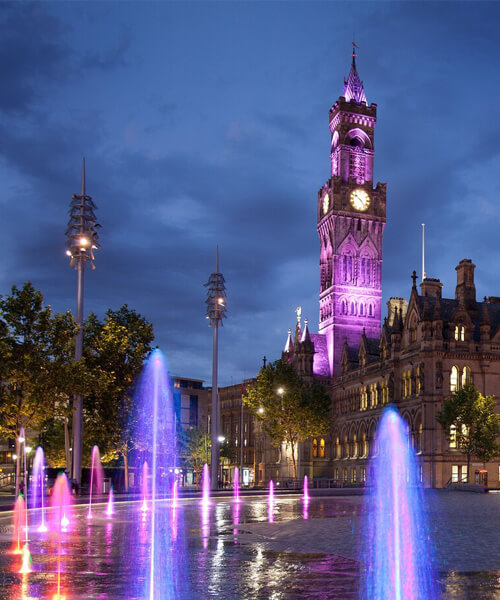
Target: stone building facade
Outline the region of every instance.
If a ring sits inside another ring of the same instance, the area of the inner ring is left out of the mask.
[[[500,397],[500,298],[491,297],[477,303],[472,260],[465,259],[456,267],[457,281],[454,298],[443,298],[441,281],[425,277],[418,291],[415,274],[408,302],[402,297],[389,299],[387,314],[382,325],[382,240],[386,219],[386,184],[373,184],[374,144],[377,104],[368,104],[353,52],[350,74],[344,85],[343,94],[329,110],[331,176],[317,194],[317,229],[320,241],[319,333],[311,333],[307,320],[303,325],[299,310],[294,335],[290,329],[281,358],[295,365],[302,376],[322,382],[332,392],[332,430],[325,436],[302,443],[298,451],[299,477],[332,479],[342,485],[364,485],[369,478],[368,459],[375,448],[377,423],[384,406],[389,403],[395,403],[407,423],[409,440],[420,457],[422,483],[433,487],[444,487],[448,482],[464,480],[467,476],[465,457],[458,452],[454,438],[446,436],[435,419],[444,399],[468,381],[472,381],[482,394]],[[254,423],[255,481],[260,483],[292,474],[286,447],[275,449],[258,431],[259,424]],[[500,460],[486,465],[472,463],[471,480],[488,478],[490,485],[499,485]]]

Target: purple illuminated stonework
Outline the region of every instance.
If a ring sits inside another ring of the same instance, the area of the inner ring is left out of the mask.
[[[386,204],[386,184],[373,185],[374,129],[376,122],[376,104],[367,105],[363,85],[357,73],[354,54],[351,71],[344,85],[344,95],[339,98],[330,110],[331,156],[332,176],[318,192],[318,232],[320,240],[320,308],[319,333],[325,335],[331,376],[340,374],[344,343],[357,347],[364,332],[368,338],[380,338],[381,308],[382,237],[385,224]]]
[[[351,70],[344,84],[343,94],[329,110],[329,125],[331,137],[331,177],[318,192],[317,211],[318,223],[317,228],[320,241],[320,285],[318,334],[310,334],[306,325],[303,332],[299,316],[294,339],[289,335],[282,357],[293,363],[303,375],[330,378],[341,374],[344,345],[358,349],[363,334],[369,339],[380,339],[381,317],[382,240],[386,219],[386,184],[373,184],[374,139],[377,105],[367,103],[363,84],[357,72],[356,57],[353,52]]]

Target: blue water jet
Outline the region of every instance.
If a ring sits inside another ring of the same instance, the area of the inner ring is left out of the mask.
[[[376,449],[370,462],[368,482],[374,484],[365,501],[366,515],[364,521],[362,541],[362,560],[365,569],[362,578],[361,599],[366,600],[434,600],[437,596],[433,555],[426,518],[423,489],[420,479],[420,469],[408,436],[405,422],[395,407],[389,405],[382,413],[374,443]]]

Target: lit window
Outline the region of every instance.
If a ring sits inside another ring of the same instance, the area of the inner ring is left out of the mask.
[[[466,483],[468,482],[468,478],[467,465],[462,465],[461,468],[461,481],[462,483]]]
[[[312,452],[313,458],[317,458],[318,454],[318,444],[317,439],[313,439],[312,444]]]
[[[453,366],[451,370],[450,379],[450,392],[454,393],[458,391],[459,379],[459,371],[458,367],[454,366]]]
[[[421,391],[421,367],[419,366],[417,366],[416,373],[416,394],[419,395],[420,395]]]
[[[360,467],[360,481],[364,483],[365,481],[366,483],[366,468],[364,467]],[[500,472],[499,474],[499,479],[500,477]]]
[[[460,341],[465,341],[465,327],[463,326],[461,326],[460,331]]]
[[[458,465],[452,465],[452,472],[451,481],[454,483],[458,482]]]
[[[462,382],[462,387],[470,383],[471,383],[471,371],[470,367],[466,366],[465,366],[462,371],[462,379],[461,384]]]
[[[343,471],[343,481],[346,482],[348,481],[348,475],[347,468],[344,468]]]
[[[454,337],[456,341],[465,341],[465,327],[462,325],[457,325],[456,327],[455,325]]]
[[[452,448],[457,448],[456,430],[456,426],[451,424],[450,428],[449,439],[449,447]]]
[[[351,482],[354,483],[357,481],[357,470],[354,468],[352,468],[351,471]]]
[[[459,339],[459,327],[457,326],[455,326],[455,330],[454,335],[455,340],[458,341]]]
[[[320,440],[319,449],[319,456],[320,458],[324,458],[325,456],[325,441],[322,437]]]

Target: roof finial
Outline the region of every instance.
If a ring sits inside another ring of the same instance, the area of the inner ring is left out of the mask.
[[[416,284],[417,276],[416,271],[414,270],[411,277],[413,281],[413,287],[416,288]]]
[[[356,48],[358,48],[357,44],[355,42],[355,33],[353,33],[353,37],[352,46],[353,46],[352,53],[352,65],[355,69],[356,67],[356,62],[355,60],[357,56],[356,52]]]

